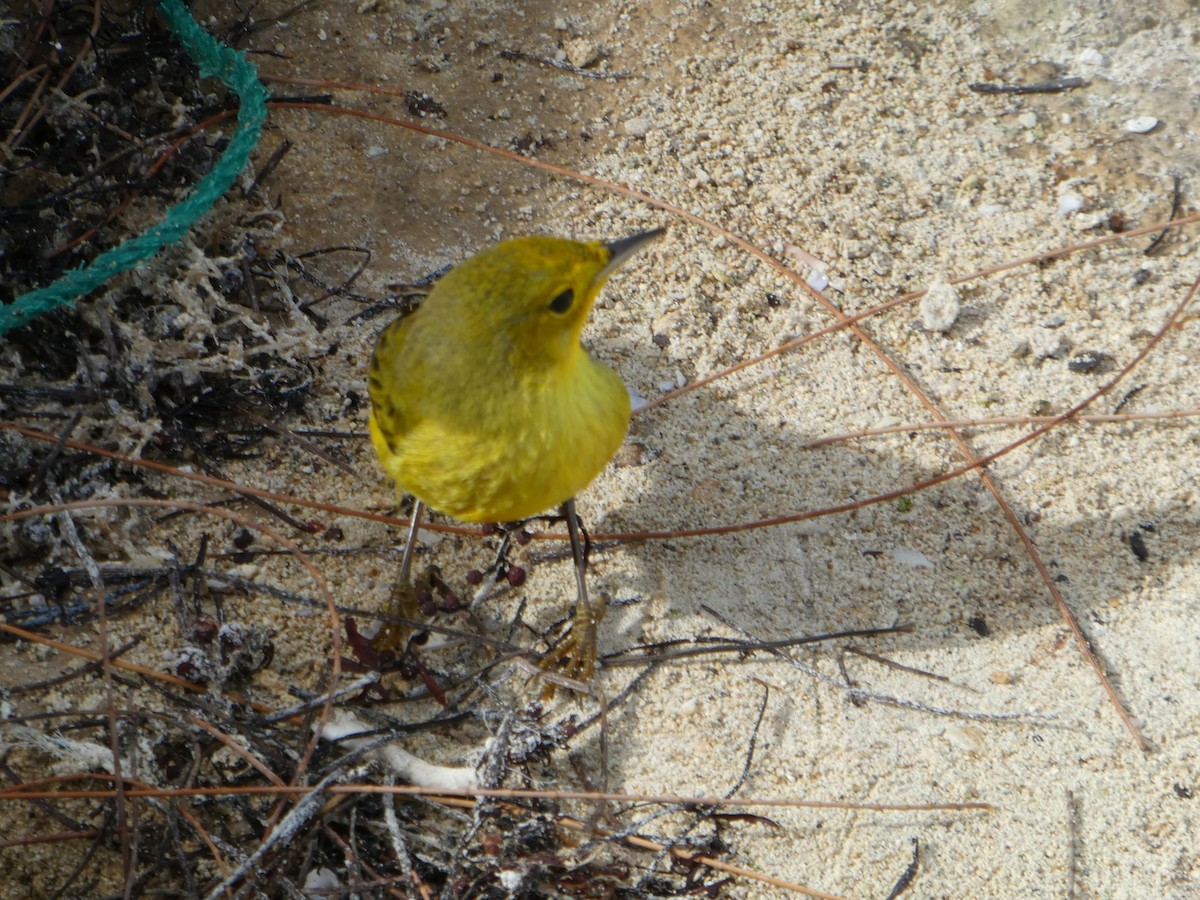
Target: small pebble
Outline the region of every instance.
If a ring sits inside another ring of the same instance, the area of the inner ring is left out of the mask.
[[[951,329],[960,313],[961,303],[958,290],[955,286],[943,280],[938,280],[931,285],[920,303],[919,312],[923,327],[929,331],[946,332]]]
[[[340,891],[341,884],[335,872],[325,867],[321,867],[310,870],[306,876],[304,886],[305,892],[335,892]]]
[[[1083,351],[1070,359],[1067,364],[1069,371],[1079,374],[1088,374],[1106,371],[1112,368],[1113,359],[1108,355],[1097,351]]]
[[[365,151],[365,155],[369,158],[377,158],[387,154],[387,149],[382,146],[375,145],[367,148]]]
[[[644,138],[650,130],[652,124],[649,118],[640,116],[627,120],[624,124],[624,129],[627,135],[637,138]]]
[[[586,68],[597,62],[602,51],[599,45],[586,38],[578,37],[564,42],[564,47],[568,61],[573,65],[579,68]]]
[[[1036,126],[1038,121],[1037,116],[1034,112],[1025,112],[1018,116],[1017,122],[1025,129],[1030,129]]]
[[[1158,126],[1159,120],[1152,116],[1138,116],[1125,121],[1124,126],[1125,130],[1131,133],[1142,134],[1150,132]]]
[[[1102,65],[1104,61],[1104,57],[1099,51],[1094,48],[1086,48],[1078,55],[1078,62],[1083,66],[1088,66],[1097,67]]]

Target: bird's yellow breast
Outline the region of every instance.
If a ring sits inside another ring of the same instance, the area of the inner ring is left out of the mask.
[[[612,256],[605,245],[548,238],[527,238],[506,242],[469,260],[447,274],[414,314],[387,327],[380,335],[370,364],[371,438],[381,463],[399,487],[434,509],[467,522],[502,522],[527,518],[564,503],[592,481],[618,449],[630,421],[630,397],[616,374],[590,356],[579,343],[579,335]]]
[[[501,428],[488,427],[486,420],[473,429],[435,416],[408,416],[409,428],[390,440],[378,406],[372,413],[370,425],[373,443],[385,470],[399,486],[437,510],[467,522],[505,522],[527,518],[557,506],[574,496],[594,479],[617,450],[629,425],[630,409],[628,393],[614,372],[585,356],[579,376],[566,383],[496,396]]]

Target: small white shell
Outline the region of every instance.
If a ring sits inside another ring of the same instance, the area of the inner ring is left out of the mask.
[[[974,755],[981,755],[987,747],[987,734],[980,728],[974,724],[956,725],[947,726],[943,734],[948,742],[958,750]]]
[[[1159,120],[1152,116],[1138,116],[1125,121],[1124,126],[1125,130],[1132,133],[1142,134],[1150,132],[1159,125]]]
[[[931,569],[936,568],[934,564],[926,555],[919,551],[914,549],[902,546],[897,546],[892,549],[892,556],[898,562],[911,568],[924,568]]]
[[[1058,197],[1058,214],[1064,217],[1069,216],[1081,210],[1085,203],[1084,198],[1077,193],[1070,191],[1065,191]]]
[[[829,286],[830,282],[829,278],[822,272],[818,269],[812,269],[806,280],[807,285],[818,292],[824,291]]]

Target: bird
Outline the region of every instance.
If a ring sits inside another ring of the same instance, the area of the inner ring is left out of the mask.
[[[526,519],[557,507],[567,522],[576,574],[576,602],[571,637],[542,662],[547,669],[566,657],[568,675],[587,684],[594,673],[597,655],[597,628],[604,610],[591,605],[586,586],[586,560],[574,498],[599,474],[621,445],[631,420],[630,394],[618,374],[587,352],[580,337],[595,301],[608,278],[619,266],[666,231],[658,227],[615,241],[581,241],[549,236],[526,236],[503,241],[463,261],[439,279],[417,310],[390,323],[378,335],[368,369],[371,440],[380,462],[400,492],[416,498],[398,581],[408,585],[419,523],[426,507],[467,523],[506,523]]]

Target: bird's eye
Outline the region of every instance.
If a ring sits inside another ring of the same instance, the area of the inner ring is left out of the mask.
[[[549,304],[549,309],[553,312],[559,314],[564,314],[571,308],[574,297],[573,290],[568,288],[556,296]]]

